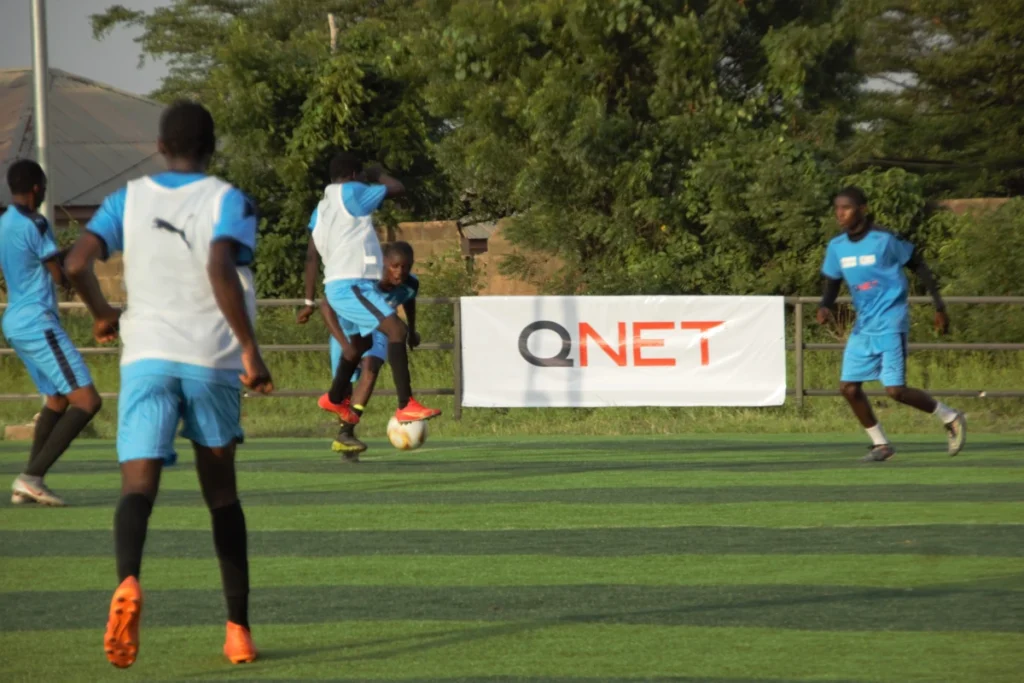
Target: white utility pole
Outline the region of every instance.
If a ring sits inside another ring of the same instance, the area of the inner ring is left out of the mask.
[[[48,176],[47,198],[43,205],[38,208],[39,212],[46,217],[53,228],[53,208],[54,188],[49,166],[48,147],[48,67],[47,34],[45,7],[45,0],[32,0],[32,28],[34,103],[34,132],[37,154],[37,161]]]

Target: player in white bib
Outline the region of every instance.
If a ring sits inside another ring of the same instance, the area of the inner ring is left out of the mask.
[[[374,332],[378,330],[387,337],[387,359],[391,367],[398,398],[397,421],[404,422],[427,420],[440,415],[441,411],[423,406],[412,395],[407,348],[408,327],[398,316],[379,284],[384,272],[384,262],[381,247],[371,216],[384,200],[404,192],[404,185],[375,168],[364,172],[361,161],[349,153],[338,153],[329,164],[331,180],[308,225],[311,232],[304,276],[306,306],[298,313],[298,323],[305,323],[316,310],[314,301],[319,260],[323,258],[325,297],[338,317],[352,327],[329,392],[320,397],[319,406],[340,416],[343,431],[359,422],[360,412],[344,403],[353,376],[364,353],[372,349]]]
[[[95,319],[94,334],[100,342],[122,339],[117,448],[122,476],[122,491],[113,522],[119,584],[111,602],[104,647],[109,662],[124,669],[135,662],[139,645],[139,627],[143,598],[139,582],[144,541],[163,466],[175,464],[174,440],[179,421],[183,422],[182,435],[192,441],[203,498],[209,508],[228,612],[224,655],[235,664],[256,658],[248,623],[249,582],[245,518],[236,492],[235,447],[243,438],[240,422],[241,385],[266,394],[273,387],[254,335],[255,298],[251,268],[256,242],[257,215],[253,204],[238,188],[205,173],[215,149],[214,123],[207,109],[192,102],[178,102],[162,112],[158,145],[169,171],[135,180],[107,198],[66,259],[67,274]],[[100,291],[93,270],[94,261],[122,251],[127,307],[123,314],[112,308]]]

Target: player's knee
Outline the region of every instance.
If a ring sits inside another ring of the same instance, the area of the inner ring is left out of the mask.
[[[99,394],[93,386],[90,386],[85,388],[77,390],[68,396],[68,402],[73,406],[91,415],[97,414],[102,407],[103,402]]]
[[[45,396],[45,406],[50,410],[57,413],[62,413],[66,411],[69,405],[68,399],[64,396]]]
[[[906,395],[906,386],[890,386],[885,389],[890,398],[898,402],[903,402]]]
[[[408,328],[404,321],[395,316],[390,319],[386,334],[388,338],[389,343],[404,343],[408,335]]]
[[[840,385],[840,393],[848,400],[853,400],[860,394],[860,384],[853,382],[842,382]]]

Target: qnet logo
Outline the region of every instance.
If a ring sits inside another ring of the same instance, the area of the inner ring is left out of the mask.
[[[664,347],[668,335],[699,335],[700,366],[709,366],[711,362],[710,336],[706,333],[724,324],[724,320],[648,321],[617,322],[615,332],[603,335],[590,324],[582,321],[575,326],[576,338],[563,324],[549,320],[539,320],[524,327],[518,339],[518,351],[525,361],[537,367],[575,367],[576,361],[571,357],[574,346],[579,349],[578,358],[580,367],[589,367],[593,352],[603,352],[617,367],[675,367],[680,359],[672,357],[653,357],[646,355],[650,350]],[[530,350],[530,341],[533,336],[545,332],[555,333],[560,339],[560,348],[553,356],[541,357]],[[609,338],[614,339],[614,344],[609,342]]]

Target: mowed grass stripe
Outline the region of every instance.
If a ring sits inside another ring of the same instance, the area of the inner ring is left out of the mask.
[[[640,454],[652,459],[664,456],[675,458],[681,454],[730,455],[773,457],[788,456],[828,457],[839,449],[865,450],[864,438],[852,418],[849,433],[794,434],[768,434],[763,432],[725,435],[693,434],[609,436],[548,435],[468,436],[431,438],[421,452],[443,449],[452,450],[455,458],[471,458],[480,456],[531,455],[538,457],[557,457],[562,454],[574,457],[584,454],[619,457],[625,452]],[[337,424],[325,415],[323,436],[304,438],[261,438],[248,440],[243,448],[255,457],[287,450],[311,454],[328,452],[332,430]],[[994,450],[1017,450],[1024,445],[1024,434],[995,434],[972,431],[967,454],[984,454]],[[899,434],[896,438],[901,453],[944,452],[946,434],[939,428],[924,434]],[[72,455],[88,451],[110,454],[115,448],[114,439],[86,439],[76,442]],[[364,429],[365,440],[373,448],[394,452],[383,437],[382,424],[377,434],[375,429]],[[28,443],[24,441],[0,442],[0,458],[10,454],[27,453]],[[178,439],[175,447],[184,455],[192,452],[188,440]]]
[[[270,557],[252,561],[254,587],[322,586],[337,583],[352,586],[506,586],[615,584],[640,586],[815,585],[892,588],[922,588],[952,585],[980,586],[1010,590],[1024,590],[1024,558],[1008,558],[890,555],[881,560],[873,555],[664,555],[574,558],[531,555],[455,556],[400,556],[386,555],[336,558],[310,557]],[[112,557],[0,558],[0,592],[30,591],[40,589],[65,591],[104,590],[111,587]],[[147,589],[219,588],[220,578],[212,550],[205,559],[146,558],[145,579]]]
[[[780,527],[873,526],[920,524],[999,524],[1008,522],[1024,526],[1024,502],[864,503],[804,503],[774,502],[739,504],[681,504],[589,505],[585,504],[393,505],[248,506],[246,513],[250,530],[339,530],[554,529],[671,526],[691,525]],[[39,509],[21,505],[7,510],[0,519],[0,531],[99,530],[111,528],[111,510],[98,508]],[[208,529],[210,521],[206,507],[162,507],[157,504],[150,522],[150,529]]]
[[[1001,457],[963,457],[952,459],[944,456],[910,457],[889,461],[883,465],[862,463],[863,448],[847,457],[788,459],[760,457],[753,453],[734,459],[716,456],[711,460],[681,453],[673,459],[650,459],[643,453],[624,455],[620,452],[618,458],[598,459],[565,455],[559,458],[537,458],[507,453],[469,459],[455,459],[451,450],[416,451],[415,456],[369,452],[359,466],[345,466],[330,452],[310,456],[294,450],[279,451],[273,458],[248,458],[244,452],[240,454],[237,467],[242,472],[277,472],[294,474],[342,474],[349,478],[386,476],[397,481],[420,478],[424,475],[439,475],[453,478],[454,482],[479,480],[566,475],[594,476],[636,473],[640,478],[654,474],[676,475],[676,481],[694,473],[717,473],[728,476],[768,473],[781,475],[789,471],[799,478],[804,471],[830,473],[834,476],[865,472],[908,472],[904,476],[911,480],[914,472],[929,471],[968,472],[993,468],[1007,470],[993,476],[1018,476],[1024,462],[1019,451],[1006,450]],[[99,458],[65,455],[54,474],[117,474],[116,456],[111,453]],[[17,475],[24,466],[25,455],[0,460],[0,474]],[[182,455],[177,466],[167,472],[193,471],[191,457]],[[977,473],[975,483],[991,481],[993,475]],[[636,483],[650,485],[642,479]]]
[[[606,584],[577,586],[364,586],[263,587],[250,595],[251,618],[257,622],[321,624],[343,619],[539,621],[581,623],[684,625],[710,627],[755,627],[815,630],[955,631],[1020,632],[1024,601],[1024,592],[959,585],[911,589],[809,585],[801,586],[645,586]],[[0,593],[0,630],[12,631],[94,627],[109,605],[113,584],[106,590],[82,591],[33,591]],[[225,616],[221,590],[146,590],[146,624],[154,626],[179,626],[194,623],[214,623]],[[26,604],[45,605],[45,609],[25,610]]]
[[[553,503],[617,504],[621,505],[648,504],[791,502],[1016,502],[1024,500],[1024,484],[917,486],[912,485],[835,487],[820,486],[776,487],[753,486],[713,488],[661,488],[575,489],[531,491],[317,491],[298,490],[278,491],[245,491],[243,497],[246,505],[306,505],[366,504],[381,505],[515,504]],[[78,489],[66,488],[55,489],[75,508],[98,507],[109,508],[115,505],[119,495],[117,490]],[[202,503],[199,490],[161,489],[159,501],[162,506],[194,506]]]
[[[493,555],[541,555],[555,557],[590,557],[662,555],[667,553],[804,555],[833,554],[1024,557],[1024,525],[922,525],[914,526],[774,529],[770,528],[697,526],[648,528],[466,531],[263,531],[249,529],[248,538],[251,557],[352,557],[372,555],[437,555],[460,556]],[[114,549],[111,531],[53,531],[0,531],[0,557],[111,557]],[[209,529],[189,531],[159,530],[147,535],[146,557],[211,558],[212,548]]]
[[[133,668],[116,677],[136,680],[217,679],[236,677],[245,680],[355,680],[406,679],[411,671],[417,679],[444,681],[454,679],[487,680],[497,676],[604,681],[617,678],[639,680],[686,676],[713,682],[717,679],[799,679],[948,683],[1018,683],[1024,635],[1005,633],[888,632],[873,628],[857,632],[561,623],[538,620],[500,623],[481,621],[344,621],[340,618],[313,631],[306,626],[253,622],[261,659],[243,669],[227,664],[220,653],[224,625],[154,628],[143,622],[141,655]],[[65,680],[71,670],[76,681],[110,681],[114,674],[98,643],[101,626],[80,630],[51,630],[43,639],[38,632],[0,633],[0,649],[6,653],[4,672],[14,680]],[[54,657],[54,643],[60,643],[60,657]]]
[[[742,471],[663,471],[638,465],[628,470],[576,471],[577,465],[572,463],[573,473],[566,473],[525,465],[515,469],[477,474],[430,472],[396,474],[384,464],[372,473],[365,465],[351,466],[329,461],[314,471],[299,473],[287,471],[258,471],[248,466],[239,469],[239,487],[242,492],[302,490],[316,492],[343,490],[369,492],[410,491],[444,491],[457,492],[565,490],[569,489],[696,488],[714,489],[746,486],[801,487],[825,486],[838,487],[874,486],[953,486],[1017,485],[1024,489],[1024,467],[904,469],[890,469],[887,465],[861,465],[851,470],[824,469],[820,470],[752,472]],[[102,473],[69,474],[62,462],[46,480],[55,489],[118,491],[120,474],[114,465]],[[191,467],[180,466],[164,470],[160,490],[197,490],[196,474]]]

